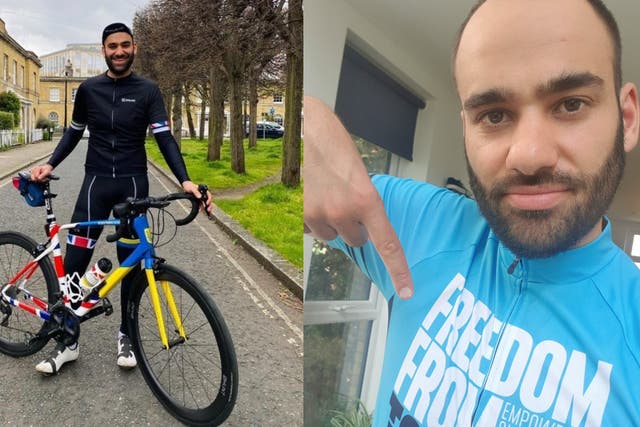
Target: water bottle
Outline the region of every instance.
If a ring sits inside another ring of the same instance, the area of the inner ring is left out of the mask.
[[[112,268],[112,264],[110,260],[103,257],[96,262],[83,276],[80,281],[81,286],[83,287],[86,292],[101,282],[106,276]]]

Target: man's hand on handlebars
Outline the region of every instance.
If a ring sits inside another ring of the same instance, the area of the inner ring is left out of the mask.
[[[191,181],[182,181],[182,187],[184,191],[195,195],[198,199],[202,199],[202,195],[200,191],[199,186]],[[208,216],[210,216],[212,211],[212,206],[211,204],[212,198],[211,194],[207,188],[206,193],[206,197],[207,197],[205,206],[207,207],[205,211]]]
[[[31,169],[31,181],[41,182],[47,179],[51,174],[54,168],[49,164],[42,165],[36,166]]]

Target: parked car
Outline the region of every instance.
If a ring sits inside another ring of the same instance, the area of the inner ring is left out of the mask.
[[[284,133],[284,128],[278,125],[279,128],[267,122],[260,122],[256,124],[257,128],[256,134],[258,138],[281,138]]]

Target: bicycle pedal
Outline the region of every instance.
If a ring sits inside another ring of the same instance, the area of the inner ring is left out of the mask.
[[[107,298],[104,298],[103,300],[103,304],[105,316],[109,316],[109,315],[113,314],[113,308],[110,302]]]

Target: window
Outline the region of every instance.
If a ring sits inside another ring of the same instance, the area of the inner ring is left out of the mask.
[[[52,102],[60,102],[60,89],[58,88],[51,88],[49,92],[49,101]]]
[[[635,234],[633,237],[632,241],[632,245],[630,253],[631,257],[635,264],[639,269],[640,267],[640,234]]]
[[[37,77],[35,71],[32,76],[32,85],[31,89],[34,93],[37,92]]]
[[[377,352],[369,352],[372,342],[383,343],[386,330],[386,301],[369,280],[341,251],[331,248],[323,242],[313,241],[305,297],[305,358],[304,363],[305,425],[331,425],[332,411],[348,411],[360,400],[366,400],[365,393],[371,393],[370,402],[375,398],[375,390],[367,385],[372,372],[370,367]],[[358,137],[353,138],[369,172],[385,173],[389,171],[391,153]],[[381,351],[377,353],[381,363]]]
[[[283,103],[283,94],[281,93],[275,93],[273,96],[273,102],[276,103],[280,104]]]
[[[17,61],[15,60],[13,61],[12,74],[12,82],[15,86],[17,83]]]
[[[59,120],[59,117],[57,113],[55,112],[50,112],[48,116],[49,120],[57,124]]]
[[[280,125],[282,126],[283,124],[283,119],[282,115],[278,114],[277,113],[274,117],[274,121]]]
[[[20,87],[24,88],[25,86],[25,69],[23,65],[21,65],[20,68],[19,81],[18,83]]]
[[[71,95],[71,102],[74,102],[75,101],[75,97],[78,89],[76,88],[72,88]]]
[[[3,80],[8,81],[9,75],[9,60],[8,55],[4,54],[3,67]]]
[[[371,412],[376,400],[385,346],[388,310],[387,302],[375,286],[344,254],[306,236],[304,253],[311,253],[305,260],[306,271],[304,330],[305,338],[304,367],[305,425],[332,425],[331,420],[336,411],[351,414],[360,402]],[[424,108],[425,103],[381,69],[347,45],[345,49],[338,87],[335,110],[351,134],[369,172],[389,174],[394,154],[411,160],[416,121],[419,109]]]

